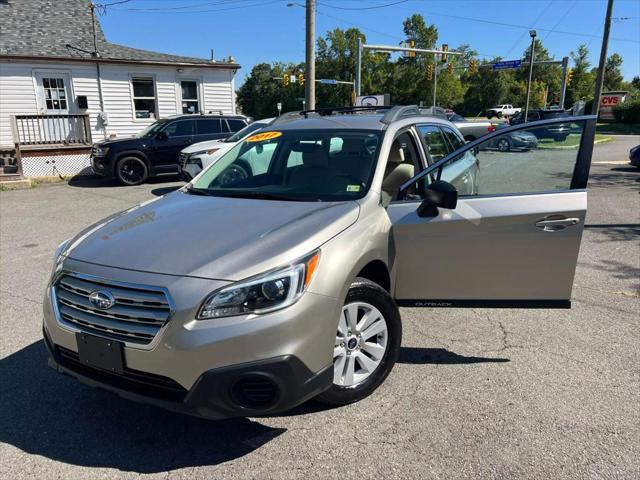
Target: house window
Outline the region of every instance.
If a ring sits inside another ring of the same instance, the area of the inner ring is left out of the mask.
[[[135,115],[135,118],[141,119],[145,119],[149,118],[153,119],[157,118],[156,113],[156,99],[154,81],[152,77],[132,77],[133,98]]]
[[[200,109],[198,95],[198,86],[197,81],[181,81],[182,114],[195,114],[200,112]]]
[[[60,78],[44,77],[42,80],[46,109],[55,112],[67,111],[68,107],[64,79]]]

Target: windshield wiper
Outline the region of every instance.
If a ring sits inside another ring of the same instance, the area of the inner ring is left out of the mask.
[[[229,191],[230,192],[224,191],[216,190],[214,195],[226,196],[236,198],[243,198],[258,199],[273,200],[296,201],[317,201],[318,199],[306,197],[279,194],[256,191],[241,191],[237,192]]]
[[[190,185],[185,188],[186,192],[193,195],[209,196],[213,196],[213,194],[207,190],[203,189],[196,188],[191,185]]]

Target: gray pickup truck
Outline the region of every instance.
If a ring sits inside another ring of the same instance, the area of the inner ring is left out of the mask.
[[[463,136],[466,141],[472,141],[494,131],[495,127],[491,121],[470,121],[455,112],[451,114],[447,115],[449,121],[451,121],[456,126]]]

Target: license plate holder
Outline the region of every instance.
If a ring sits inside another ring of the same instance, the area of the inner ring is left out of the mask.
[[[79,357],[79,361],[84,365],[101,369],[113,373],[120,374],[124,374],[124,364],[123,343],[116,341],[107,339],[82,332],[77,332],[76,337]]]

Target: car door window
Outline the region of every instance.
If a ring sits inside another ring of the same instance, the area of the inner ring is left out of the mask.
[[[585,124],[584,122],[563,123],[571,132],[561,141],[548,137],[548,126],[542,127],[523,123],[520,129],[490,136],[473,149],[469,149],[443,162],[437,170],[433,172],[433,177],[426,175],[423,181],[427,184],[434,178],[451,183],[457,188],[460,196],[477,195],[509,195],[567,191],[571,186]],[[470,183],[466,188],[461,185],[463,181]]]
[[[193,122],[190,120],[183,120],[170,123],[164,130],[170,138],[171,137],[189,136],[193,134]]]
[[[197,135],[204,135],[219,134],[223,132],[221,124],[221,120],[216,118],[204,118],[200,119],[197,119],[196,122]]]
[[[410,131],[404,131],[395,138],[391,146],[387,160],[382,185],[383,204],[386,205],[397,196],[400,186],[411,178],[418,172],[422,165],[416,140]]]
[[[235,132],[240,130],[246,126],[248,124],[244,121],[239,119],[227,119],[228,124],[231,131],[231,132]]]
[[[445,157],[450,151],[443,135],[438,126],[434,125],[419,125],[418,129],[423,139],[428,151],[431,160],[433,164]]]
[[[451,129],[451,128],[444,126],[442,130],[447,140],[452,152],[464,146],[466,143],[462,137]]]

